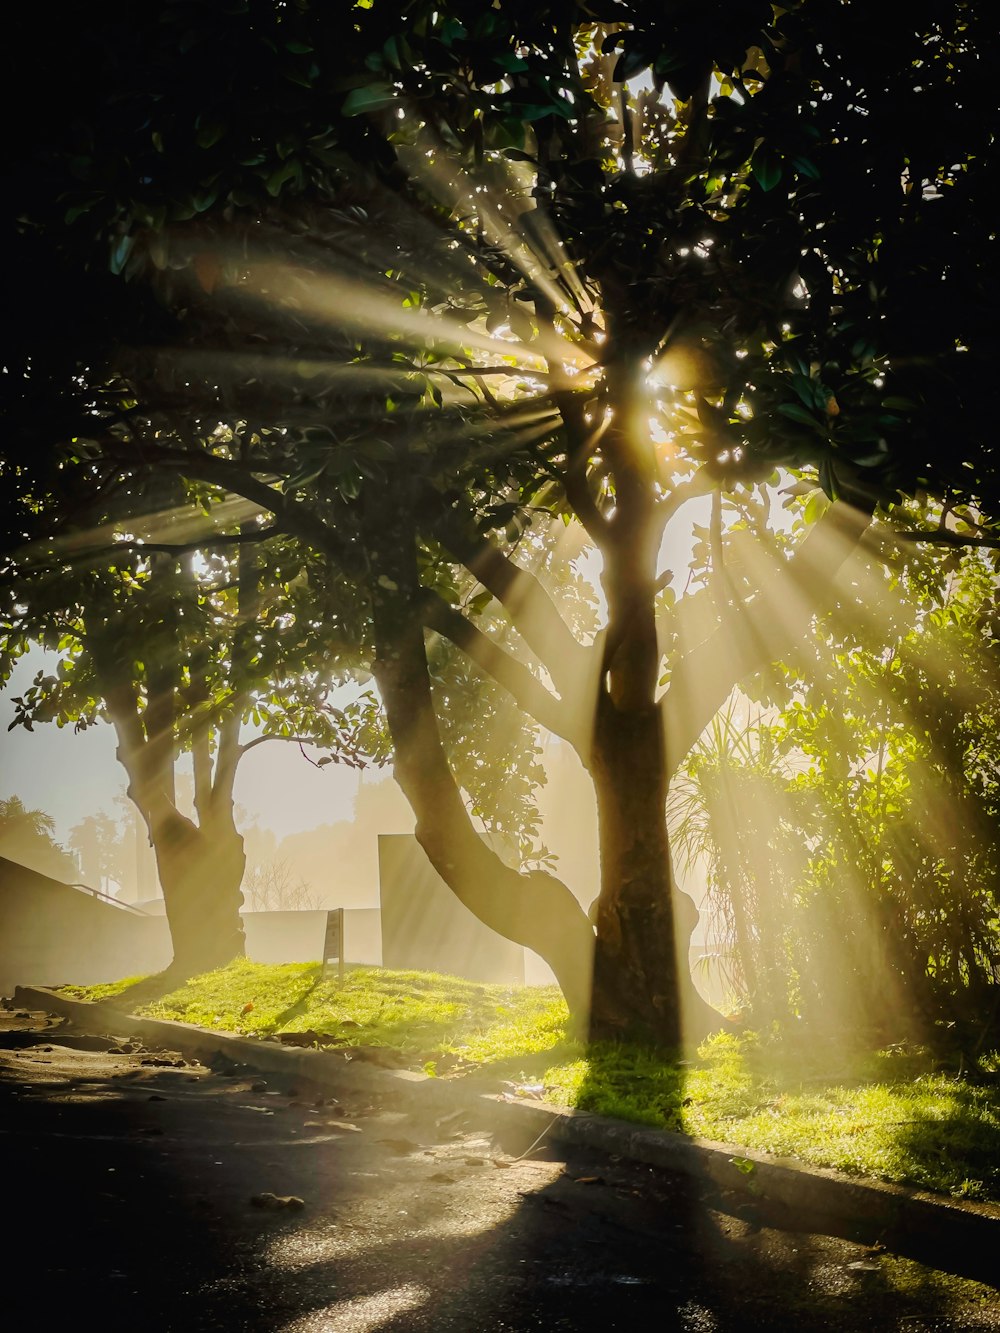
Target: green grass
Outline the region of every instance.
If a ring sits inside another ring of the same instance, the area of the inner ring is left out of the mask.
[[[240,961],[165,993],[156,993],[155,980],[133,978],[104,987],[65,987],[71,995],[117,1002],[137,1013],[257,1036],[312,1030],[348,1045],[392,1046],[414,1067],[443,1075],[488,1078],[491,1087],[541,1085],[548,1101],[826,1166],[967,1198],[1000,1199],[1000,1078],[973,1083],[936,1070],[928,1052],[915,1048],[860,1054],[820,1044],[719,1035],[700,1048],[697,1059],[677,1065],[648,1050],[612,1044],[583,1045],[565,1036],[566,1006],[555,988],[487,986],[436,974],[354,967],[341,987],[334,977],[321,978],[319,964],[264,965]]]
[[[337,1038],[342,1044],[389,1046],[423,1062],[450,1055],[452,1062],[472,1066],[550,1049],[562,1038],[567,1013],[559,991],[553,987],[514,988],[498,985],[484,985],[434,973],[356,967],[348,970],[342,987],[333,974],[323,979],[316,963],[265,965],[243,960],[196,978],[175,989],[147,998],[150,981],[134,977],[105,986],[65,987],[66,993],[93,1000],[124,1001],[131,1010],[144,1016],[180,1021],[258,1037],[310,1030]],[[143,1003],[130,1003],[130,992],[143,998]]]

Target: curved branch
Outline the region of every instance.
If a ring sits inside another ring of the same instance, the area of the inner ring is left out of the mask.
[[[447,638],[509,694],[520,708],[546,729],[573,745],[578,751],[589,743],[589,737],[572,724],[572,714],[562,700],[549,692],[527,667],[520,663],[436,594],[428,593],[421,608],[423,624]]]
[[[564,620],[551,596],[537,577],[512,560],[490,540],[478,536],[471,538],[456,529],[441,536],[448,549],[503,606],[511,622],[531,650],[548,671],[563,696],[582,672],[589,650],[577,640]]]
[[[121,441],[111,439],[110,450],[121,465],[133,466],[137,464],[173,467],[184,476],[210,484],[242,496],[275,516],[277,531],[299,537],[323,551],[336,557],[345,568],[351,561],[351,572],[358,572],[358,557],[345,542],[339,541],[335,530],[304,505],[289,498],[267,481],[261,479],[252,466],[206,453],[160,446],[144,446],[142,458],[121,455]],[[272,471],[261,467],[260,472]]]
[[[394,743],[394,774],[416,817],[416,838],[432,865],[459,900],[486,925],[504,937],[537,952],[552,966],[575,1020],[584,1024],[589,1008],[594,933],[586,914],[568,888],[554,876],[538,871],[525,875],[506,866],[475,830],[443,751],[432,701],[422,626],[416,623],[401,625],[394,616],[383,617],[376,607],[377,654],[373,666]]]

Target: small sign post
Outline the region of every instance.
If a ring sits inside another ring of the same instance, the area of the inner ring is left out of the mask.
[[[325,976],[327,967],[332,960],[336,960],[338,967],[338,981],[342,986],[344,975],[344,908],[339,908],[328,911],[322,960],[323,964],[321,975]]]

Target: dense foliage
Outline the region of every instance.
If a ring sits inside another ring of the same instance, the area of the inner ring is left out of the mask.
[[[675,834],[689,858],[707,857],[720,958],[732,999],[763,1021],[794,1016],[819,1025],[833,1023],[894,1040],[960,1024],[959,1040],[982,1049],[997,1022],[1000,979],[1000,808],[996,799],[1000,761],[1000,682],[996,671],[998,590],[995,561],[976,551],[944,560],[926,552],[902,564],[891,533],[883,533],[891,563],[870,567],[852,602],[818,623],[816,635],[758,693],[770,707],[765,712],[731,709],[689,755],[671,796]]]

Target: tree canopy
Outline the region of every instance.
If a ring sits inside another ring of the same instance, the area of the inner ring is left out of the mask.
[[[438,869],[473,912],[550,959],[576,1011],[592,1007],[596,1031],[643,1030],[663,1041],[711,1022],[685,976],[688,920],[674,919],[664,805],[668,778],[734,684],[802,638],[879,503],[891,511],[906,492],[938,496],[940,525],[919,539],[995,543],[990,377],[997,256],[990,194],[996,159],[989,74],[1000,38],[980,9],[967,3],[910,5],[905,21],[857,2],[649,4],[626,0],[326,5],[245,0],[219,5],[186,1],[145,10],[98,3],[51,35],[22,13],[18,42],[48,54],[25,111],[11,252],[24,278],[5,363],[11,426],[3,461],[13,571],[49,497],[57,531],[86,531],[79,491],[129,496],[148,474],[182,478],[185,496],[219,518],[234,494],[249,505],[242,527],[301,543],[364,604],[359,644],[375,674],[420,841]],[[602,833],[602,886],[594,930],[565,886],[539,868],[522,874],[500,864],[476,836],[441,737],[427,663],[439,635],[531,718],[574,745],[595,780]],[[600,556],[607,623],[580,635],[560,609],[554,557],[539,574],[528,568],[526,531],[575,519]],[[683,600],[661,554],[665,530],[712,495],[702,597]],[[772,496],[792,471],[832,502],[799,543],[770,531]],[[744,512],[727,536],[718,495],[737,494]]]

